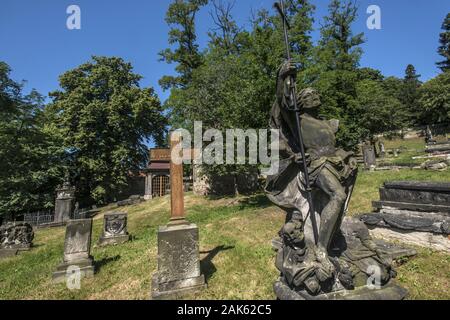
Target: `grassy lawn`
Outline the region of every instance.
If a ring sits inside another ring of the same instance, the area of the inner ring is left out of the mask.
[[[97,264],[97,273],[93,279],[83,280],[81,290],[69,291],[64,284],[56,285],[51,284],[51,275],[62,258],[65,228],[37,230],[33,249],[16,257],[0,261],[0,299],[149,299],[152,275],[156,270],[156,239],[158,226],[167,224],[169,215],[169,198],[165,197],[133,206],[120,209],[129,213],[129,230],[134,240],[121,246],[104,248],[92,247],[92,253]],[[208,280],[208,289],[196,296],[187,298],[200,299],[274,299],[272,284],[278,276],[274,263],[274,254],[269,243],[283,224],[284,216],[280,210],[272,206],[262,194],[247,197],[210,199],[187,194],[185,200],[189,220],[200,226],[202,268]],[[410,290],[410,299],[450,299],[450,255],[420,249],[417,257],[398,265],[398,281]],[[385,180],[425,180],[450,181],[450,171],[438,173],[406,170],[398,172],[364,172],[360,174],[350,209],[351,214],[371,211],[371,200],[378,199],[378,189]],[[103,217],[101,213],[94,221],[93,243],[99,239]],[[106,212],[112,208],[105,208],[102,213]]]

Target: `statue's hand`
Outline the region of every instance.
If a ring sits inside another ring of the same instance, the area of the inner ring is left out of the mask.
[[[291,61],[286,61],[281,67],[279,73],[279,77],[281,81],[284,81],[290,76],[295,78],[298,72],[297,67],[295,63]]]
[[[302,153],[298,153],[294,155],[294,162],[298,164],[303,164],[304,160],[301,154]],[[310,154],[305,154],[306,160],[307,165],[309,165],[311,161],[311,157]]]

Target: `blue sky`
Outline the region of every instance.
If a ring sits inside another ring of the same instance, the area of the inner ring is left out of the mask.
[[[0,59],[8,63],[13,69],[12,77],[16,80],[27,80],[27,90],[35,88],[44,95],[58,88],[58,75],[85,62],[93,55],[119,56],[132,63],[136,72],[144,76],[142,85],[154,87],[162,100],[166,99],[168,93],[161,90],[157,82],[163,75],[173,73],[173,66],[158,61],[158,52],[167,47],[167,36],[168,28],[164,19],[170,0],[131,0],[125,1],[111,0],[0,0]],[[360,65],[380,69],[386,75],[403,76],[407,64],[413,63],[424,81],[433,77],[439,72],[434,63],[440,59],[436,52],[441,25],[445,16],[450,10],[450,0],[358,0],[359,10],[359,17],[354,26],[354,32],[364,32],[367,42],[363,46],[364,54]],[[271,9],[273,0],[236,0],[233,14],[240,25],[247,26],[251,11],[263,8]],[[204,46],[207,41],[207,32],[213,26],[209,15],[210,7],[206,7],[200,12],[197,23],[200,45]],[[382,30],[368,30],[366,26],[367,7],[372,4],[380,6],[382,14]],[[66,10],[70,4],[77,4],[81,9],[81,30],[68,30],[66,26],[67,15]],[[318,29],[323,17],[327,12],[328,0],[312,0],[317,7],[315,28]],[[315,31],[312,37],[317,40],[319,32]]]

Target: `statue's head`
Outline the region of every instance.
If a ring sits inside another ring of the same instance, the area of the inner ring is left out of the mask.
[[[301,90],[298,95],[298,102],[301,108],[304,109],[315,109],[320,107],[321,105],[320,95],[319,94],[315,89],[311,88],[307,88],[302,90]]]

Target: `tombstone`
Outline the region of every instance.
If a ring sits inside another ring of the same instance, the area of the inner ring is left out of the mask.
[[[58,283],[66,281],[66,277],[70,275],[75,270],[79,271],[81,277],[94,277],[94,262],[93,258],[90,254],[91,239],[92,233],[92,219],[83,219],[81,220],[72,220],[67,223],[65,239],[63,262],[57,268],[57,269],[53,274],[53,282]]]
[[[450,252],[450,183],[420,182],[406,182],[400,181],[385,183],[380,190],[380,201],[373,201],[374,212],[369,214],[362,215],[361,220],[371,229],[371,233],[375,236],[430,248],[437,250]]]
[[[375,166],[376,168],[376,158],[375,149],[373,145],[371,144],[367,144],[367,143],[363,145],[363,154],[365,166],[368,170],[369,169]]]
[[[54,224],[61,224],[65,223],[71,219],[71,215],[74,209],[75,192],[75,188],[71,186],[67,180],[61,187],[56,190],[57,194],[55,204],[55,215]]]
[[[379,144],[380,152],[380,156],[381,158],[385,158],[386,154],[386,150],[384,142],[380,141]]]
[[[436,140],[435,140],[430,127],[431,126],[427,126],[426,131],[425,137],[425,141],[427,145],[431,145],[436,144]]]
[[[0,226],[0,259],[17,255],[20,251],[28,251],[32,247],[32,243],[34,236],[33,228],[30,224],[26,223],[19,223],[11,222],[4,225]]]
[[[171,222],[166,226],[160,227],[158,233],[158,272],[153,276],[152,283],[152,300],[176,299],[185,294],[196,292],[206,287],[205,277],[201,273],[200,269],[199,250],[199,231],[197,226],[188,222],[185,217],[183,187],[183,164],[175,164],[172,160],[170,165],[171,183]],[[181,136],[176,132],[171,134],[171,145],[172,151],[181,141]]]
[[[108,213],[104,215],[104,220],[103,231],[98,243],[99,246],[114,245],[122,244],[127,242],[131,239],[127,231],[127,213],[118,213],[114,212],[112,213]]]

